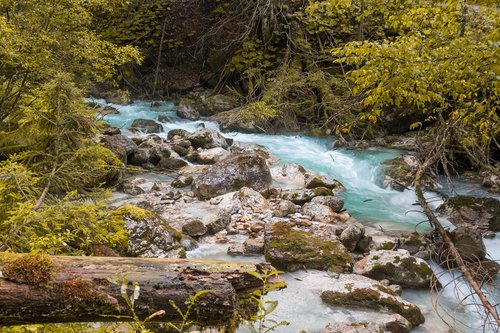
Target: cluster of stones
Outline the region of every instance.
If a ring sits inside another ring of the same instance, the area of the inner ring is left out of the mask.
[[[108,146],[119,141],[127,163],[143,167],[176,171],[170,182],[151,181],[140,177],[131,177],[122,182],[121,190],[129,196],[117,197],[116,205],[130,202],[154,212],[156,217],[144,223],[136,221],[127,223],[135,230],[133,234],[137,256],[182,256],[199,243],[213,242],[227,245],[229,254],[237,256],[263,256],[276,268],[287,272],[305,269],[315,269],[329,272],[337,285],[322,292],[321,299],[330,306],[361,307],[384,310],[392,314],[382,321],[366,323],[365,327],[396,327],[398,332],[405,332],[425,321],[420,308],[400,298],[402,288],[428,288],[433,274],[427,263],[432,247],[425,235],[406,232],[388,232],[364,226],[349,215],[340,194],[345,188],[337,181],[314,173],[297,164],[277,165],[276,160],[266,149],[258,145],[233,142],[214,130],[202,129],[192,133],[182,130],[171,130],[166,139],[153,135],[129,139],[118,134],[106,136],[103,140]],[[332,323],[323,332],[336,332],[343,323]],[[184,162],[170,163],[173,159]]]

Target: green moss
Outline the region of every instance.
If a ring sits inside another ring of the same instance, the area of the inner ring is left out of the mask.
[[[353,260],[343,245],[338,241],[326,241],[306,232],[292,229],[290,226],[283,223],[275,223],[272,228],[272,240],[267,244],[265,249],[266,259],[279,269],[288,270],[294,270],[302,268],[321,269],[335,270],[340,272],[351,269]]]
[[[401,264],[400,265],[408,271],[419,276],[425,277],[425,276],[429,277],[433,274],[432,270],[426,263],[422,262],[418,265],[414,257],[409,257],[401,260]]]
[[[379,246],[380,251],[381,250],[391,250],[393,249],[395,244],[393,244],[395,243],[391,241],[387,241],[383,243]]]
[[[134,219],[137,220],[143,220],[147,218],[153,217],[154,213],[145,209],[129,204],[120,207],[113,212],[116,214],[122,216],[129,216]]]
[[[418,307],[414,305],[408,306],[404,303],[400,302],[396,299],[388,297],[383,297],[379,291],[369,288],[360,288],[348,293],[331,291],[325,291],[320,295],[323,301],[328,304],[338,306],[345,306],[347,305],[356,306],[373,309],[373,308],[382,309],[386,308],[405,317],[413,326],[417,326],[425,321],[424,317]],[[394,295],[392,292],[390,295]]]
[[[325,187],[317,187],[310,190],[316,195],[314,196],[332,196],[333,194],[332,190]]]
[[[9,262],[3,267],[2,272],[3,276],[8,280],[31,285],[48,285],[52,280],[54,276],[54,266],[50,258],[51,257],[33,254],[25,254]]]
[[[111,284],[106,280],[98,281],[91,281],[78,278],[75,279],[56,283],[51,292],[58,295],[62,301],[60,306],[65,309],[72,308],[73,311],[93,309],[98,313],[105,314],[114,313],[118,304],[113,303],[104,290]]]

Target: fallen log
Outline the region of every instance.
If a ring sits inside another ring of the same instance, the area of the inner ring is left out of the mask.
[[[10,266],[19,259],[20,255],[4,254],[0,253],[0,319],[0,325],[39,323],[122,321],[131,320],[132,311],[123,294],[133,295],[135,286],[129,283],[126,289],[122,289],[122,281],[124,277],[129,281],[138,283],[139,289],[139,296],[134,305],[134,313],[143,320],[157,311],[165,311],[164,315],[153,318],[158,321],[181,321],[180,315],[169,302],[173,301],[184,312],[187,307],[184,302],[201,290],[211,290],[198,298],[191,310],[190,319],[199,324],[206,325],[222,326],[231,321],[236,314],[246,312],[252,307],[246,300],[250,291],[262,288],[262,281],[246,272],[261,272],[265,269],[273,269],[269,264],[241,263],[232,263],[208,260],[134,258],[112,257],[76,257],[56,256],[48,257],[53,266],[53,273],[47,283],[29,284],[30,278],[9,277],[5,272],[12,274]],[[279,277],[274,277],[267,283],[282,283]],[[31,269],[27,269],[28,274],[37,274]],[[121,282],[112,283],[113,278]]]

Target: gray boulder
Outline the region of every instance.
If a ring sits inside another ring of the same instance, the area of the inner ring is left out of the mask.
[[[335,281],[335,286],[329,287],[329,290],[322,291],[321,299],[326,303],[332,306],[349,307],[349,306],[366,308],[368,309],[386,311],[400,315],[410,322],[413,328],[423,323],[425,319],[419,307],[404,300],[389,288],[378,282],[366,277],[354,274],[342,274]]]
[[[150,119],[138,119],[134,120],[131,126],[131,127],[139,130],[145,133],[158,133],[162,132],[163,128],[163,126],[155,121]]]
[[[191,144],[195,149],[200,148],[209,149],[218,147],[227,148],[229,145],[225,138],[218,132],[216,130],[204,128],[196,131],[187,136],[187,138],[191,143]]]
[[[213,164],[222,160],[229,156],[230,154],[228,151],[220,147],[215,147],[217,148],[213,148],[201,151],[196,154],[196,162],[200,163],[201,164]]]
[[[313,198],[312,198],[311,202],[314,203],[321,204],[330,207],[334,212],[338,213],[343,209],[344,203],[343,199],[339,197],[335,196],[318,196]]]
[[[270,172],[265,160],[259,156],[254,154],[239,154],[229,157],[211,166],[202,174],[193,181],[192,188],[195,195],[201,199],[207,199],[230,192],[238,190],[244,187],[249,187],[257,191],[262,191],[267,190],[272,181]]]
[[[408,287],[427,288],[430,286],[430,280],[433,275],[432,270],[424,260],[411,256],[408,251],[400,249],[399,251],[385,250],[371,251],[369,255],[356,263],[354,267],[354,272],[377,280],[381,280],[388,279],[390,283]]]
[[[190,120],[198,120],[200,117],[200,113],[198,109],[199,104],[195,101],[189,98],[185,97],[184,97],[179,100],[179,104],[176,113],[180,118],[182,118]]]

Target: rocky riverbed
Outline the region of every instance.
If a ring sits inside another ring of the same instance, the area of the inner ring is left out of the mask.
[[[282,271],[289,286],[285,293],[294,299],[275,296],[290,317],[300,315],[294,307],[303,307],[300,318],[278,318],[292,321],[291,327],[281,328],[281,332],[297,332],[302,329],[312,332],[374,332],[378,330],[393,332],[407,332],[421,325],[420,331],[447,331],[443,324],[425,325],[425,320],[436,323],[430,304],[419,305],[409,302],[405,292],[425,294],[436,281],[435,272],[427,262],[437,250],[425,228],[416,229],[415,217],[406,224],[408,207],[415,201],[409,180],[417,162],[409,155],[397,157],[398,152],[387,154],[395,158],[388,165],[385,175],[373,171],[376,165],[353,165],[345,169],[341,181],[316,170],[314,166],[325,163],[325,159],[307,160],[310,156],[300,156],[303,147],[297,146],[297,158],[283,158],[283,150],[273,151],[248,139],[239,142],[239,135],[222,135],[212,123],[180,122],[178,127],[171,112],[162,113],[142,107],[133,117],[130,112],[107,114],[111,124],[118,125],[118,119],[125,121],[126,128],[108,127],[101,137],[102,142],[119,156],[128,168],[112,199],[113,206],[117,207],[131,203],[154,212],[154,218],[143,219],[131,218],[127,220],[130,255],[149,257],[202,257],[233,260],[266,260]],[[485,281],[495,279],[499,266],[487,257],[482,235],[495,236],[498,213],[498,199],[486,205],[470,203],[465,208],[447,200],[440,210],[459,226],[454,234],[465,251],[487,264],[489,268],[477,274]],[[378,176],[364,190],[356,178],[356,170]],[[395,210],[372,216],[361,213],[366,206],[373,211]],[[330,154],[331,164],[335,165],[346,156]],[[438,185],[429,176],[426,186],[434,190]],[[391,205],[387,207],[379,205],[381,200],[388,199]]]

